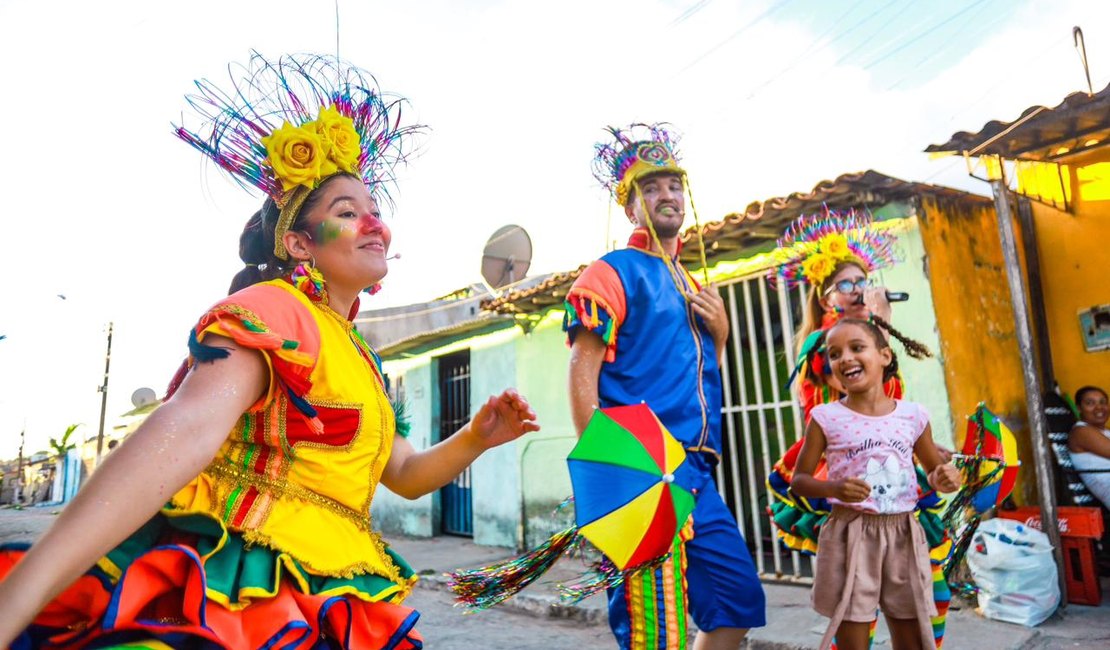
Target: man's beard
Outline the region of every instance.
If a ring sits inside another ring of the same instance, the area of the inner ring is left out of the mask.
[[[670,224],[662,225],[657,223],[653,223],[657,235],[662,239],[676,238],[681,231],[682,227],[681,223],[672,225]]]
[[[668,222],[662,224],[658,218],[653,218],[652,222],[657,234],[661,238],[672,238],[678,236],[682,229],[683,219],[679,219],[673,223]],[[665,215],[668,217],[681,215],[681,212],[670,206],[664,206],[664,209],[668,209],[673,210],[673,215]]]

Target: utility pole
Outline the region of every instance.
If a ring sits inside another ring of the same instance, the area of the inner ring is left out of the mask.
[[[1022,363],[1027,412],[1041,512],[1042,531],[1047,535],[1052,546],[1061,594],[1066,594],[1066,576],[1058,524],[1056,499],[1053,490],[1053,474],[1044,413],[1043,390],[1037,370],[1037,359],[1033,342],[1025,286],[1019,261],[1010,205],[1010,193],[1003,176],[991,182],[998,223],[1001,246],[1010,292],[1015,325],[1015,334]],[[1062,598],[1060,607],[1065,607],[1066,598]]]
[[[16,482],[16,496],[15,500],[17,505],[21,505],[23,497],[23,486],[24,482],[23,471],[23,466],[26,422],[24,418],[24,424],[20,435],[21,443],[19,448],[18,465],[18,472]]]
[[[98,436],[97,441],[96,466],[99,466],[102,454],[106,408],[107,395],[109,375],[113,327],[113,322],[108,322],[107,347],[103,383],[98,389],[102,396]]]

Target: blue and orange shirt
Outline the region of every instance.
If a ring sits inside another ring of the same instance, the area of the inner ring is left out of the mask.
[[[635,230],[626,248],[609,253],[586,268],[567,294],[563,327],[571,344],[583,327],[600,335],[607,347],[599,378],[600,408],[645,402],[674,436],[687,450],[707,452],[720,459],[721,380],[716,347],[706,326],[680,293],[661,253],[652,250],[647,230]],[[701,287],[675,259],[678,280],[689,293],[697,293]]]

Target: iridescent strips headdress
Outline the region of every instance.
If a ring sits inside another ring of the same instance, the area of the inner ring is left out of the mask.
[[[201,123],[194,131],[177,125],[175,134],[213,160],[245,189],[255,188],[272,198],[281,211],[274,236],[276,257],[289,259],[282,240],[308,195],[326,179],[340,172],[359,176],[366,185],[388,198],[386,183],[393,181],[392,167],[405,157],[405,137],[421,127],[399,125],[403,98],[383,96],[371,74],[326,55],[286,55],[273,62],[254,52],[246,66],[229,65],[230,83],[226,91],[206,80],[195,81],[198,93],[185,97]]]
[[[840,263],[849,262],[856,264],[868,274],[895,264],[893,246],[896,239],[889,231],[881,231],[874,227],[870,215],[850,209],[846,212],[837,212],[827,209],[823,214],[801,216],[791,224],[777,243],[778,247],[773,255],[776,265],[769,274],[771,280],[784,282],[789,289],[804,282],[818,288],[836,269]]]
[[[621,206],[625,205],[635,182],[649,175],[668,172],[685,177],[685,171],[678,165],[677,138],[667,131],[664,123],[649,124],[635,123],[624,129],[609,126],[605,129],[612,137],[612,141],[595,144],[594,176],[612,195]]]

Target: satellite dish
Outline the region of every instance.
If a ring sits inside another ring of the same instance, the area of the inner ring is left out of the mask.
[[[134,391],[131,397],[132,404],[137,408],[148,406],[157,402],[157,395],[153,389],[147,387],[143,387]]]
[[[484,248],[481,266],[481,273],[487,284],[494,289],[498,289],[523,279],[529,269],[532,252],[531,239],[522,227],[515,225],[508,225],[500,228],[493,233]]]

